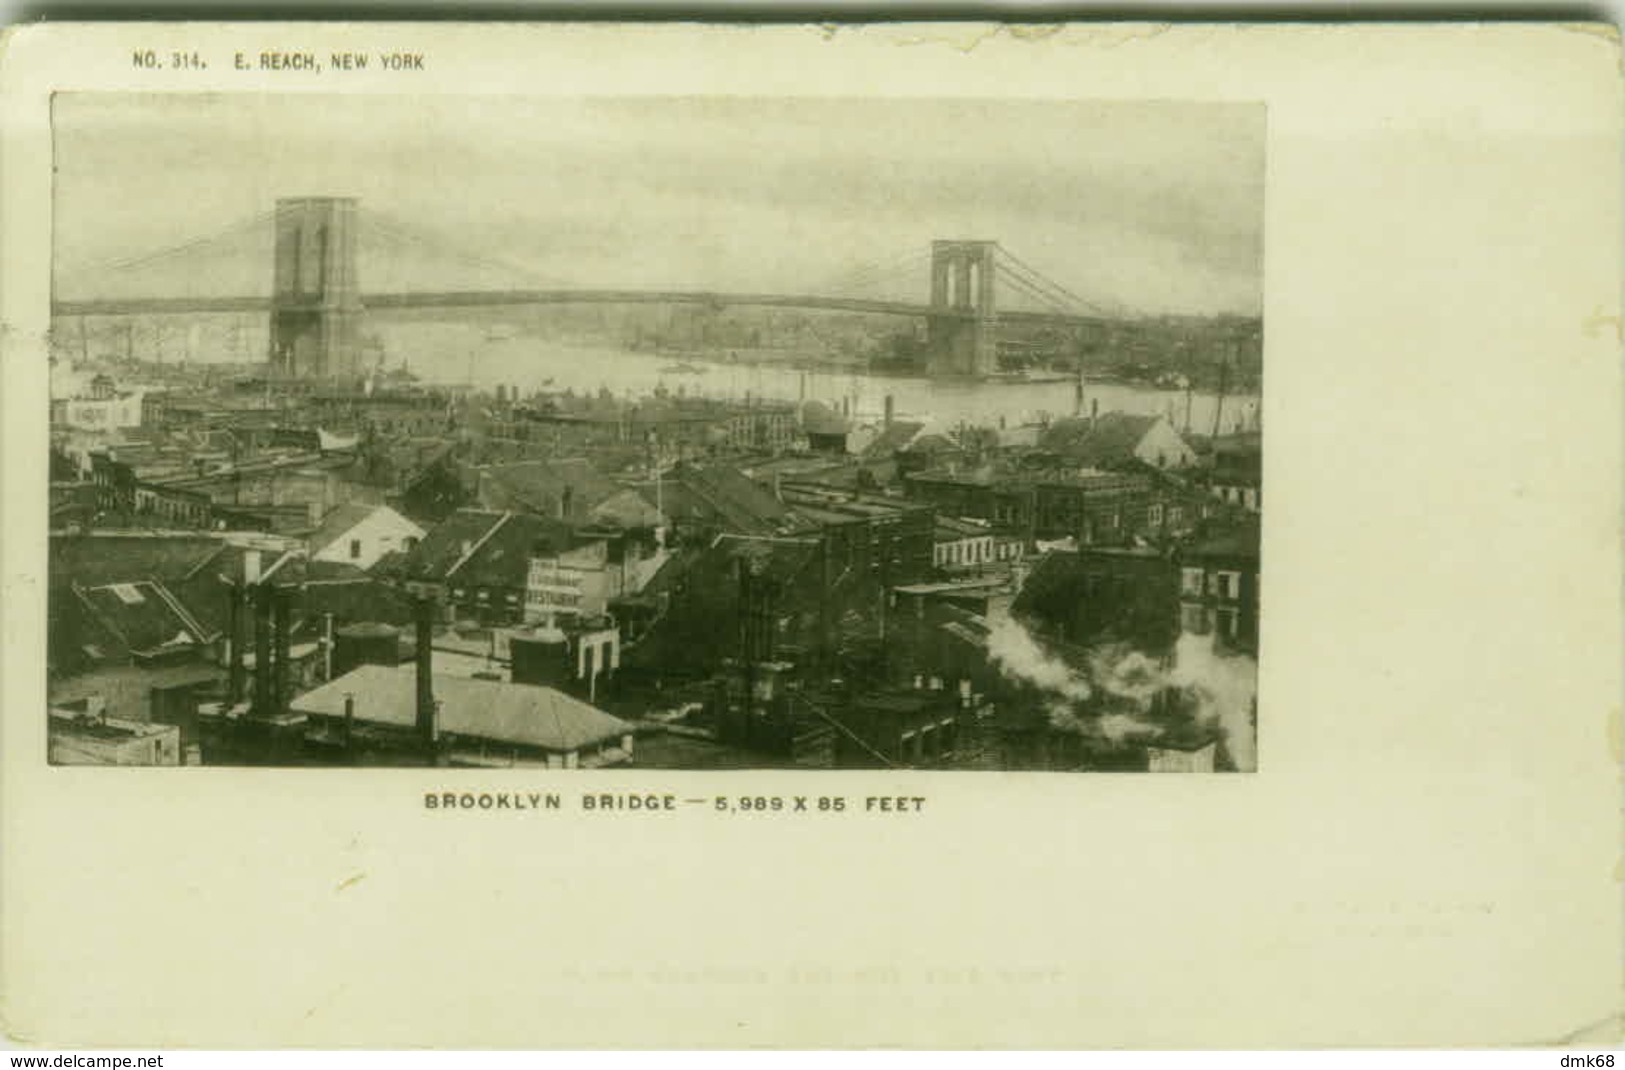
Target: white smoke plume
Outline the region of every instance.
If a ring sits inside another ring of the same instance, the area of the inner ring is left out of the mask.
[[[1092,696],[1092,689],[1084,677],[1065,662],[1044,650],[1025,628],[1013,618],[1004,616],[990,622],[987,649],[989,656],[1005,677],[1014,681],[1026,683],[1076,702],[1084,702]]]
[[[1094,649],[1089,656],[1089,678],[1101,691],[1131,701],[1143,711],[1148,710],[1155,695],[1168,685],[1168,673],[1162,664],[1124,643],[1118,643]]]
[[[1256,742],[1253,712],[1257,683],[1257,664],[1250,656],[1224,657],[1214,651],[1214,637],[1186,634],[1178,639],[1174,665],[1169,677],[1169,683],[1188,689],[1199,702],[1198,718],[1206,723],[1216,724],[1225,731],[1227,749],[1238,771],[1249,772],[1257,769]]]
[[[1163,734],[1163,727],[1147,723],[1129,715],[1114,713],[1101,717],[1096,723],[1097,730],[1112,743],[1120,743],[1131,737],[1137,736],[1154,738]]]
[[[1091,717],[1078,706],[1100,695],[1125,701],[1142,714],[1150,713],[1154,697],[1169,687],[1182,689],[1194,700],[1196,721],[1222,729],[1228,753],[1238,771],[1254,771],[1257,766],[1253,713],[1257,673],[1256,661],[1246,656],[1222,656],[1215,651],[1213,636],[1181,635],[1170,665],[1120,643],[1091,650],[1086,674],[1046,651],[1019,622],[1007,616],[992,620],[987,647],[991,659],[1008,679],[1030,685],[1055,697],[1048,710],[1050,725],[1058,730],[1098,736],[1116,744],[1135,737],[1153,739],[1165,733],[1165,728],[1127,712],[1114,711]]]

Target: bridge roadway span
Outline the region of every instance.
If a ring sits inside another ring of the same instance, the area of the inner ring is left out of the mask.
[[[465,308],[557,304],[686,304],[718,307],[739,306],[788,308],[920,317],[974,318],[973,310],[933,308],[927,305],[886,300],[781,294],[587,289],[550,289],[546,290],[466,291],[367,294],[362,297],[363,308],[377,311],[423,308]],[[71,300],[53,301],[53,315],[65,316],[270,312],[273,303],[269,297],[187,297]],[[1000,323],[1098,324],[1099,318],[1048,313],[1011,310],[995,314]],[[313,310],[323,307],[318,303],[311,304]]]

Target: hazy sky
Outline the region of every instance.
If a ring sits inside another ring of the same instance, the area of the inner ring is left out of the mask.
[[[923,101],[714,98],[549,98],[62,94],[55,101],[57,282],[61,295],[268,293],[270,242],[267,226],[122,278],[89,267],[200,238],[269,211],[279,195],[359,196],[364,210],[417,228],[462,250],[517,264],[559,284],[827,293],[833,280],[867,263],[889,263],[926,251],[932,238],[992,238],[1079,295],[1141,312],[1260,312],[1265,119],[1262,106],[1170,103]],[[402,256],[376,226],[362,235],[363,289],[474,288],[499,276],[420,246],[417,256]],[[927,272],[920,263],[884,288],[886,295],[925,300]]]

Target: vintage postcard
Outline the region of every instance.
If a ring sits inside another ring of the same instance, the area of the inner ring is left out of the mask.
[[[805,27],[157,24],[56,27],[13,33],[0,60],[3,127],[6,611],[4,1017],[12,1039],[40,1045],[574,1047],[1179,1047],[1570,1043],[1617,1036],[1620,668],[1619,44],[1588,26],[1203,27],[938,25]],[[63,889],[64,866],[118,875]],[[140,1001],[110,997],[140,975]]]

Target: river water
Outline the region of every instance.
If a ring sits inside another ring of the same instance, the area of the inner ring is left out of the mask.
[[[730,360],[727,351],[710,354],[658,354],[608,346],[555,341],[526,336],[503,338],[449,323],[391,324],[381,333],[391,367],[404,360],[413,373],[434,384],[469,384],[489,390],[501,384],[527,393],[537,390],[609,391],[618,396],[643,397],[664,386],[669,392],[732,399],[818,400],[838,408],[845,402],[859,418],[879,418],[887,395],[894,397],[896,415],[947,427],[963,422],[990,426],[1002,418],[1011,426],[1072,414],[1076,385],[1071,381],[985,382],[871,375],[832,367],[799,367],[789,362]],[[1217,412],[1225,432],[1255,427],[1259,401],[1255,394],[1226,395],[1221,412],[1214,393],[1163,390],[1119,383],[1085,382],[1085,406],[1098,402],[1099,410],[1169,415],[1177,426],[1201,434],[1212,433]]]

